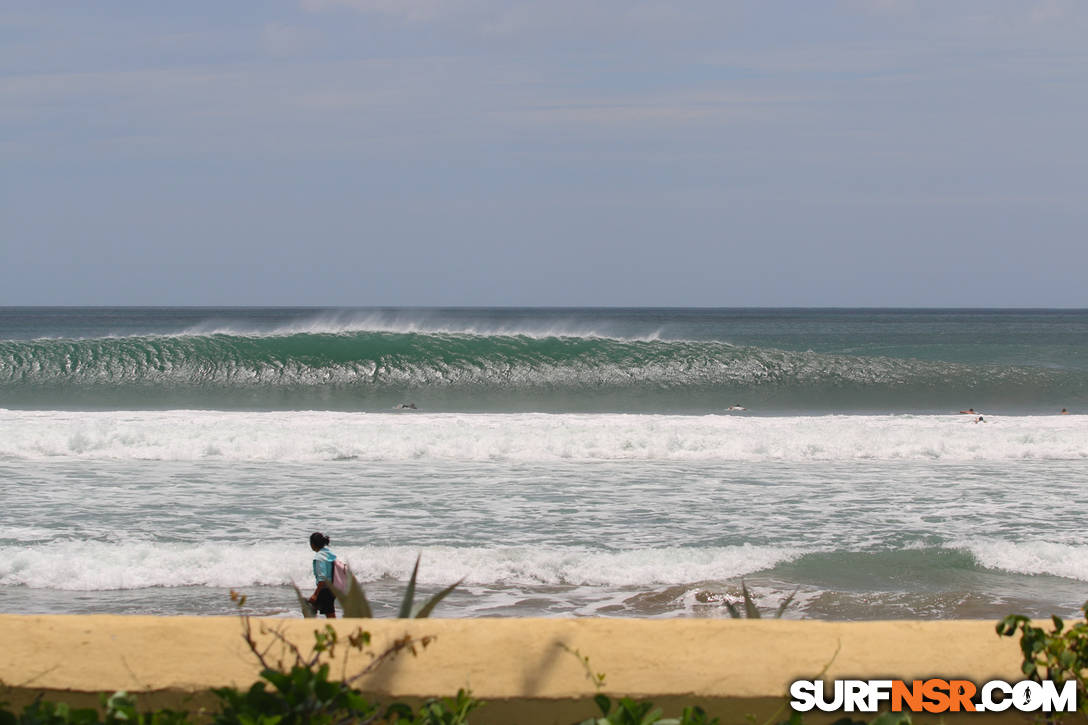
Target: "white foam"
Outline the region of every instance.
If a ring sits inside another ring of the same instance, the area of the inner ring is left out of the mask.
[[[612,552],[576,547],[551,548],[539,547],[466,548],[444,547],[336,547],[337,555],[346,560],[363,583],[388,578],[407,580],[418,553],[422,553],[419,580],[421,586],[448,585],[461,579],[472,585],[640,586],[726,580],[773,566],[800,554],[788,548],[743,545],[717,548],[673,548]],[[230,542],[191,544],[161,543],[127,540],[120,543],[96,541],[58,541],[30,546],[0,546],[0,585],[86,591],[184,586],[233,587],[288,584],[293,581],[304,587],[312,582],[309,553],[301,544],[236,545]]]
[[[657,330],[641,335],[616,335],[603,331],[597,326],[553,320],[538,323],[522,322],[515,324],[460,324],[440,323],[423,317],[377,312],[368,313],[348,312],[329,312],[314,315],[310,318],[272,326],[260,326],[224,321],[209,321],[191,326],[179,334],[186,336],[203,336],[219,334],[253,337],[280,337],[301,334],[344,334],[374,332],[412,334],[438,334],[480,336],[517,336],[541,339],[560,337],[611,339],[629,341],[653,341],[661,338],[661,331]]]
[[[1046,574],[1088,581],[1088,546],[1039,541],[1017,543],[1005,541],[976,541],[963,541],[960,545],[972,553],[981,566],[989,568],[1030,575]]]
[[[189,411],[89,412],[0,410],[0,460],[106,460],[306,462],[352,459],[366,461],[512,461],[538,462],[598,460],[617,461],[860,461],[935,460],[961,462],[1032,460],[1078,460],[1088,458],[1088,416],[989,417],[984,425],[967,416],[841,416],[764,418],[732,415],[710,416],[530,414],[374,414],[323,412],[237,412]]]

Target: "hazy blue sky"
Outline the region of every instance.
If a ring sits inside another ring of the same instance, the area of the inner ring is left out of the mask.
[[[1088,2],[1077,0],[699,2],[616,0],[296,0],[292,2],[5,2],[0,19],[0,304],[940,306],[1088,306]]]

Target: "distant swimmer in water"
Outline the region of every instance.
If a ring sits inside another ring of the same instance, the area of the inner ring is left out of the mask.
[[[974,409],[972,408],[967,408],[969,409],[959,411],[960,414],[968,414],[975,415],[976,413]]]
[[[404,410],[417,410],[417,406],[414,403],[411,402],[407,403],[402,403],[396,406],[395,409]]]
[[[1066,408],[1062,408],[1060,414],[1065,415],[1069,414],[1067,409]]]
[[[740,403],[735,403],[727,408],[727,410],[732,411],[745,411],[748,409],[738,404]]]
[[[985,423],[984,417],[980,415],[979,415],[975,421],[976,425],[978,423]]]

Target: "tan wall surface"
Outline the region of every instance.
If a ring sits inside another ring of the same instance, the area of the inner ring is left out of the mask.
[[[391,697],[450,695],[465,686],[483,700],[541,701],[591,697],[595,690],[582,663],[560,645],[588,656],[594,671],[606,673],[606,692],[644,698],[670,697],[780,701],[793,679],[815,677],[833,658],[828,677],[902,678],[960,677],[978,682],[996,678],[1017,681],[1019,657],[1016,639],[997,637],[992,621],[951,621],[837,622],[764,620],[504,619],[431,619],[423,620],[332,620],[342,637],[361,626],[372,633],[374,651],[382,651],[393,639],[406,635],[436,638],[418,657],[403,654],[358,684],[368,692]],[[192,691],[226,685],[246,686],[255,680],[260,667],[242,639],[241,619],[227,617],[75,616],[0,615],[0,681],[23,690],[114,691]],[[252,619],[253,631],[273,626],[308,652],[315,627],[323,627],[328,620]],[[368,660],[353,652],[348,672],[357,671]]]

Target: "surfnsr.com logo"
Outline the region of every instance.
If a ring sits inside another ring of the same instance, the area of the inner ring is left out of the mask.
[[[814,709],[826,712],[836,711],[874,713],[882,710],[935,713],[956,712],[1003,712],[1011,708],[1023,712],[1073,712],[1077,710],[1076,682],[1071,680],[1059,685],[1049,680],[1041,682],[1027,681],[1012,683],[994,679],[979,686],[968,680],[930,678],[926,680],[834,680],[831,684],[820,680],[797,680],[790,685],[790,706],[797,712],[808,712]]]

